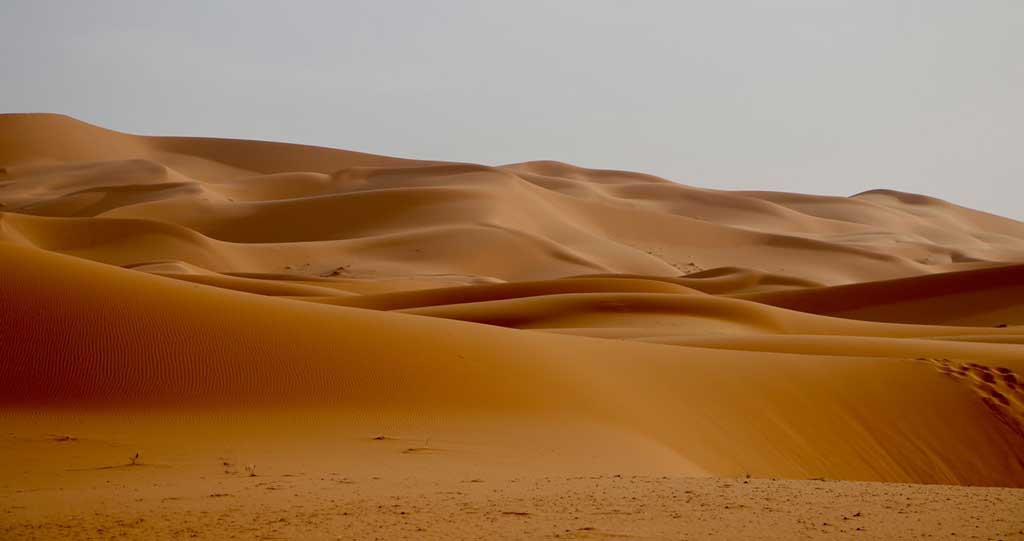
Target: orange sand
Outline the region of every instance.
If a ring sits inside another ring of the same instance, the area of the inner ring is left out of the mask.
[[[327,493],[352,500],[346,486],[322,484],[334,474],[384,482],[359,503],[386,501],[392,494],[427,495],[430,483],[451,488],[466,479],[500,480],[502,498],[543,501],[544,494],[509,485],[515,479],[553,479],[567,491],[578,475],[597,479],[580,497],[617,490],[613,475],[649,477],[663,491],[705,486],[695,477],[811,479],[1024,487],[1024,224],[923,196],[878,190],[847,198],[695,188],[636,173],[590,170],[549,161],[497,166],[403,160],[331,149],[252,141],[136,136],[101,129],[61,115],[0,115],[0,307],[0,479],[0,535],[51,537],[61,523],[84,535],[112,525],[110,482],[139,496],[130,516],[144,517],[176,490],[254,490],[239,461],[256,463],[262,475],[298,475],[288,490],[321,500]],[[659,523],[648,529],[601,522],[604,533],[757,535]],[[1009,535],[1024,527],[1024,496],[1009,490],[1005,514],[989,535]],[[767,491],[793,490],[800,505],[826,504],[808,483],[758,486]],[[433,536],[474,534],[445,528],[452,511],[439,503]],[[44,503],[64,489],[80,520]],[[942,486],[927,497],[962,497]],[[217,525],[199,521],[196,532],[210,534]],[[348,528],[336,515],[322,523]],[[599,530],[571,530],[572,535],[599,535]],[[837,493],[862,490],[839,482]],[[281,534],[309,537],[300,527]],[[143,463],[126,466],[135,451]]]

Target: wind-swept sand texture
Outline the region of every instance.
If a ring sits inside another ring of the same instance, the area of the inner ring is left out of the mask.
[[[835,482],[831,480],[1024,488],[1024,224],[919,195],[874,190],[848,198],[699,189],[636,173],[589,170],[550,161],[496,167],[396,159],[331,149],[252,141],[137,136],[113,132],[58,115],[0,115],[0,504],[0,535],[13,537],[186,535],[389,536],[690,536],[758,537],[760,524],[777,537],[840,533],[885,539],[886,532],[1024,536],[1023,491]],[[935,525],[897,516],[906,497],[924,506]],[[577,502],[559,512],[554,496],[563,491]],[[190,522],[181,517],[205,508],[214,515]]]

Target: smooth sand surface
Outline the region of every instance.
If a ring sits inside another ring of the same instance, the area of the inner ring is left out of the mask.
[[[640,174],[541,162],[499,166],[416,161],[280,143],[122,134],[57,115],[0,115],[0,537],[274,538],[516,537],[787,538],[837,534],[860,538],[935,536],[1024,537],[1024,311],[1024,224],[923,196],[878,190],[846,198],[765,192],[728,192],[691,187]]]

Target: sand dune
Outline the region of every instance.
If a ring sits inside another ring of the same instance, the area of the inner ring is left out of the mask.
[[[525,332],[455,321],[270,298],[155,277],[7,244],[0,249],[7,270],[3,293],[18,341],[5,341],[5,366],[0,378],[5,403],[14,408],[59,406],[135,408],[273,406],[327,408],[322,415],[380,416],[389,410],[457,419],[501,414],[511,424],[563,418],[629,431],[678,453],[679,470],[690,474],[741,474],[1010,485],[1024,474],[1024,466],[1015,459],[1022,435],[988,409],[984,393],[1004,392],[1000,407],[1008,419],[1018,419],[1021,396],[1007,387],[977,387],[971,378],[948,377],[935,363],[898,358],[830,356],[826,363],[812,357],[676,347]],[[999,374],[999,386],[1024,372],[1022,361],[1005,359],[985,373]],[[223,311],[224,304],[233,307],[230,318]],[[923,452],[929,461],[912,459]]]
[[[827,288],[808,288],[797,291],[754,292],[739,297],[758,302],[808,312],[864,320],[926,324],[950,324],[1001,327],[1024,324],[1024,306],[1020,301],[1024,293],[1024,265],[1007,265],[993,268],[952,272],[901,279],[851,284]]]
[[[946,204],[867,194],[850,199],[818,198],[819,205],[761,194],[723,192],[687,187],[645,175],[582,169],[546,161],[501,167],[405,161],[335,150],[258,142],[128,136],[53,115],[4,115],[0,120],[3,197],[6,238],[117,265],[148,263],[150,237],[174,237],[173,246],[160,247],[162,259],[175,259],[219,272],[279,272],[298,269],[307,274],[325,274],[344,268],[347,273],[399,276],[450,274],[511,281],[606,273],[672,276],[731,266],[831,285],[950,271],[969,263],[980,265],[1020,259],[1024,225]],[[517,257],[483,257],[478,245]],[[88,236],[87,249],[68,241]]]
[[[765,192],[728,192],[681,185],[646,175],[537,162],[499,166],[417,161],[281,143],[122,134],[56,115],[0,115],[0,290],[5,322],[0,328],[0,401],[9,433],[76,431],[75,440],[115,438],[168,453],[168,468],[210,460],[243,446],[277,469],[298,463],[273,453],[286,433],[291,451],[326,473],[357,461],[365,471],[425,472],[405,455],[431,456],[433,475],[523,476],[562,473],[808,478],[1024,487],[1024,224],[923,196],[878,190],[846,198]],[[394,431],[448,443],[404,445],[402,457],[356,442]],[[0,465],[24,462],[29,453],[61,453],[12,442],[0,448]],[[18,483],[41,483],[42,469]],[[79,482],[101,483],[103,469]],[[188,458],[170,451],[188,441]]]

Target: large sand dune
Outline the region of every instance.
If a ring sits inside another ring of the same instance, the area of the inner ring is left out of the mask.
[[[551,473],[777,477],[1024,487],[1024,224],[914,194],[877,190],[845,198],[766,192],[730,192],[691,187],[636,173],[590,170],[550,161],[498,166],[404,160],[331,149],[265,142],[127,135],[56,115],[0,115],[0,406],[10,439],[0,450],[11,477],[4,490],[40,482],[46,469],[10,469],[31,454],[69,462],[61,482],[99,483],[110,460],[99,442],[127,442],[161,456],[165,466],[202,463],[241,448],[279,470],[301,458],[307,471],[334,472],[357,460],[363,470],[402,471],[409,475],[518,477]],[[30,435],[67,433],[81,450],[71,459]],[[367,444],[374,436],[402,434],[427,441],[393,446]],[[284,437],[292,448],[274,455]]]

